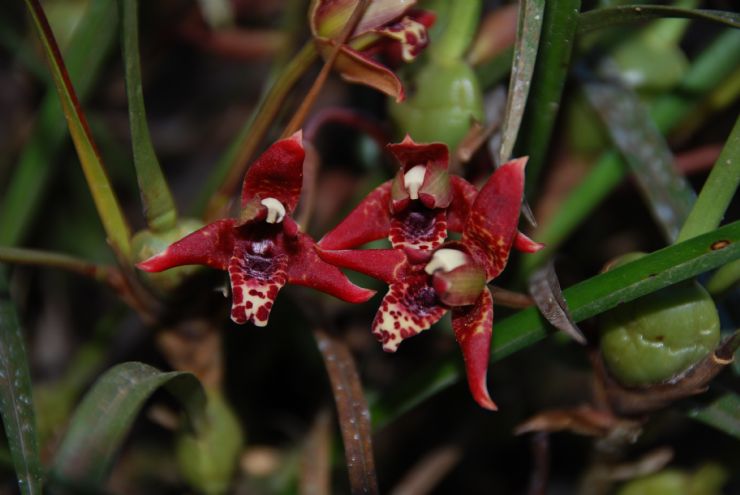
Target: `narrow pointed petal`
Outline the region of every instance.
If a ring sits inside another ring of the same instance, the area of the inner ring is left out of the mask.
[[[393,98],[400,103],[405,99],[405,93],[401,82],[393,72],[383,65],[346,46],[341,47],[340,52],[334,64],[335,68],[346,81],[369,86]],[[326,57],[334,47],[334,43],[320,40],[316,40],[320,52]]]
[[[418,20],[409,16],[405,16],[397,22],[389,24],[381,29],[376,29],[375,32],[399,44],[401,57],[404,62],[412,62],[423,50],[428,45],[429,41],[426,25]]]
[[[487,280],[490,280],[500,274],[506,265],[511,248],[518,231],[517,227],[522,200],[524,184],[524,168],[528,158],[524,157],[510,161],[498,168],[492,175],[477,196],[464,227],[462,241],[468,248],[475,259],[486,268]]]
[[[430,162],[441,165],[446,169],[449,162],[449,152],[447,146],[443,143],[417,143],[407,134],[401,143],[394,143],[387,146],[388,150],[394,155],[401,165],[404,172],[406,172],[417,165],[426,165]]]
[[[321,259],[328,263],[365,274],[389,284],[401,276],[408,263],[406,255],[401,249],[338,250],[324,250],[319,247],[317,251]]]
[[[390,233],[389,238],[394,248],[412,248],[422,250],[431,251],[443,244],[447,236],[447,223],[445,209],[430,209],[416,202],[393,216],[390,223]]]
[[[299,200],[302,185],[303,165],[305,154],[300,130],[291,137],[277,141],[272,145],[251,165],[246,174],[243,185],[241,200],[241,206],[244,208],[267,198],[275,198],[282,204],[289,215],[294,210]]]
[[[223,219],[207,225],[171,245],[164,251],[136,265],[139,269],[149,272],[158,272],[178,266],[185,265],[199,264],[222,270],[227,268],[234,244],[234,229],[235,221],[231,219]]]
[[[422,270],[412,275],[408,275],[398,282],[389,285],[389,291],[383,299],[372,325],[372,333],[382,344],[385,352],[395,352],[401,341],[425,330],[438,321],[446,313],[447,309],[441,305],[433,288],[428,285],[429,277]]]
[[[314,0],[311,6],[309,15],[312,33],[325,38],[334,38],[338,36],[358,4],[358,0]],[[416,3],[416,0],[375,0],[370,3],[354,31],[353,37],[378,28],[399,17]]]
[[[354,248],[374,240],[385,238],[389,235],[390,227],[390,217],[389,208],[391,181],[387,181],[375,189],[363,199],[353,211],[338,225],[321,239],[318,244],[324,249],[332,250]]]
[[[517,232],[514,242],[514,248],[520,252],[529,253],[534,253],[544,248],[545,246],[544,244],[536,242],[521,232]]]
[[[316,250],[314,240],[306,234],[298,233],[297,249],[291,251],[288,272],[288,283],[309,287],[326,293],[351,303],[359,303],[364,302],[373,297],[375,291],[362,288],[352,283],[337,267],[326,262],[319,257]]]
[[[452,327],[463,355],[469,387],[474,399],[481,407],[491,410],[497,410],[495,403],[491,400],[487,387],[487,372],[490,355],[490,345],[492,333],[493,313],[493,303],[490,291],[486,288],[481,295],[479,301],[473,306],[458,307],[452,309]]]
[[[451,175],[450,180],[452,191],[452,200],[447,210],[448,230],[452,232],[462,233],[471,208],[478,193],[478,189],[472,184],[459,176]]]
[[[288,255],[277,250],[273,252],[254,252],[252,243],[244,242],[237,245],[229,262],[228,270],[232,292],[232,300],[231,319],[238,324],[243,324],[250,321],[256,326],[262,327],[267,325],[270,313],[274,302],[280,289],[287,283]]]

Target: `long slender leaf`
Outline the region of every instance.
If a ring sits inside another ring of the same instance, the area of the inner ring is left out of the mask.
[[[687,180],[677,172],[673,164],[673,157],[664,138],[635,94],[627,89],[608,82],[587,82],[584,86],[586,96],[607,127],[614,143],[619,149],[634,174],[643,196],[647,202],[653,217],[669,242],[675,240],[695,201],[696,195]]]
[[[0,329],[0,410],[7,439],[20,490],[23,495],[42,494],[42,474],[32,395],[32,389],[27,356],[24,348],[23,337],[15,308],[9,298],[7,283],[4,274],[0,274]]]
[[[711,232],[659,250],[631,263],[591,278],[563,291],[575,322],[598,315],[618,305],[713,269],[740,258],[740,220]],[[381,427],[394,417],[410,409],[423,400],[457,382],[462,376],[462,370],[454,356],[445,359],[441,359],[430,368],[404,382],[399,389],[389,391],[372,409],[376,428]],[[496,361],[536,343],[548,335],[548,324],[535,308],[528,308],[494,324],[491,359]]]
[[[205,393],[200,383],[194,375],[184,372],[163,372],[143,363],[131,362],[118,365],[106,372],[86,395],[71,419],[69,428],[58,450],[51,469],[51,477],[64,483],[73,482],[83,487],[94,487],[103,481],[123,440],[147,399],[159,388],[165,387],[182,403],[192,428],[199,431],[204,419],[206,399]]]
[[[531,194],[540,172],[545,162],[551,135],[560,107],[563,90],[570,66],[570,61],[578,23],[581,0],[562,0],[546,4],[539,51],[532,81],[529,98],[522,124],[523,131],[517,141],[517,156],[528,155],[527,170],[527,192]]]
[[[536,61],[544,15],[545,0],[521,0],[518,18],[518,25],[513,58],[506,109],[502,129],[502,141],[499,156],[499,163],[504,163],[509,159],[514,147],[522,120],[529,92]]]
[[[689,411],[688,415],[692,418],[714,427],[728,434],[740,439],[740,396],[732,392],[726,392],[707,406],[695,408]]]
[[[659,18],[684,18],[702,20],[718,23],[740,29],[740,14],[733,12],[714,10],[693,9],[656,5],[624,5],[593,10],[582,14],[579,21],[578,30],[579,36],[593,31],[628,23],[641,22]]]
[[[122,22],[122,42],[129,115],[134,161],[143,206],[148,226],[154,231],[165,231],[175,226],[177,219],[177,212],[171,192],[163,173],[152,143],[147,121],[142,84],[139,50],[138,21],[138,8],[139,0],[119,0]]]
[[[32,136],[25,146],[0,204],[0,245],[14,245],[20,243],[29,229],[32,221],[39,208],[45,191],[53,174],[55,161],[66,134],[66,126],[56,92],[50,87],[41,104]],[[97,0],[90,4],[74,33],[65,54],[68,70],[80,100],[84,102],[91,93],[106,57],[113,45],[117,31],[117,14],[114,0]]]
[[[100,217],[112,247],[121,258],[127,260],[130,256],[130,230],[108,178],[96,145],[92,138],[90,129],[70,80],[60,52],[39,0],[26,0],[26,4],[44,48],[69,130]]]

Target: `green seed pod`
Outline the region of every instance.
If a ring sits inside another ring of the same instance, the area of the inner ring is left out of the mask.
[[[197,436],[188,431],[181,431],[176,440],[176,458],[181,475],[193,488],[207,495],[215,495],[227,493],[244,444],[243,432],[236,416],[220,392],[210,390],[208,394],[207,416],[208,420],[202,432]]]
[[[203,223],[198,220],[185,218],[178,221],[175,227],[165,232],[154,232],[148,229],[140,231],[132,237],[132,255],[134,264],[145,260],[163,251],[173,243],[202,227]],[[171,292],[179,286],[184,280],[203,268],[197,265],[174,268],[160,273],[148,273],[139,271],[139,275],[155,290],[165,293]]]
[[[695,281],[687,281],[661,290],[621,305],[603,315],[601,329],[601,351],[605,362],[611,373],[622,385],[635,387],[652,385],[667,381],[689,368],[715,349],[720,339],[720,327],[718,313],[709,293]],[[640,253],[631,253],[609,264],[607,270],[645,255]]]
[[[443,142],[454,150],[470,128],[472,119],[483,120],[483,98],[481,88],[474,71],[464,61],[456,61],[431,62],[419,72],[415,80],[416,92],[403,103],[390,102],[389,110],[397,128],[409,134],[416,142]]]

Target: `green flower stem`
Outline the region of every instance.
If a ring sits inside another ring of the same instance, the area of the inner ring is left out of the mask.
[[[47,56],[52,75],[67,123],[91,193],[111,246],[121,260],[128,260],[130,255],[130,230],[113,190],[103,165],[100,155],[93,139],[86,119],[71,83],[63,60],[39,0],[24,0],[32,17],[38,34]]]
[[[147,224],[152,231],[159,232],[167,231],[177,224],[177,210],[169,187],[163,174],[152,143],[146,117],[141,74],[138,26],[138,0],[119,0],[122,23],[122,44],[125,72],[126,90],[129,102],[128,106],[133,150],[134,163]]]
[[[733,72],[735,55],[740,49],[740,31],[728,30],[717,38],[697,59],[691,66],[682,83],[675,92],[660,97],[650,108],[650,114],[658,129],[665,133],[678,126],[684,118],[690,117],[693,109],[702,96],[723,82]],[[570,235],[613,190],[621,181],[627,171],[626,164],[616,152],[611,151],[604,154],[596,163],[580,185],[576,187],[554,217],[535,236],[538,241],[546,244],[546,248],[534,254],[522,258],[522,271],[524,276],[541,263]]]
[[[706,234],[666,247],[637,260],[579,283],[563,291],[575,322],[595,316],[624,303],[740,259],[740,220]],[[374,427],[378,429],[425,399],[457,382],[464,374],[458,356],[451,355],[436,362],[433,366],[411,376],[397,387],[387,392],[371,407]],[[491,360],[498,361],[543,339],[549,334],[549,326],[537,308],[531,307],[494,323]],[[726,245],[718,246],[717,241],[729,241]]]
[[[271,126],[288,94],[298,80],[319,56],[313,41],[309,40],[288,64],[277,79],[264,96],[250,119],[241,130],[234,142],[222,159],[217,165],[214,173],[205,189],[207,194],[217,188],[216,192],[211,196],[206,208],[205,219],[211,219],[219,216],[240,184],[250,160],[254,155]]]
[[[740,183],[740,118],[738,118],[724,147],[705,183],[677,238],[679,242],[702,234],[716,228],[722,220],[726,210],[735,194]]]
[[[110,267],[89,262],[85,260],[64,254],[40,250],[22,248],[4,247],[0,246],[0,262],[6,263],[32,265],[43,266],[62,269],[95,279],[101,281],[105,281],[109,280],[112,268]]]
[[[723,293],[735,285],[740,281],[740,260],[732,262],[718,269],[708,282],[706,287],[709,292],[714,295],[718,295]]]
[[[37,116],[34,130],[14,168],[14,172],[0,203],[0,245],[15,245],[21,243],[38,211],[44,198],[44,192],[50,183],[59,149],[65,141],[66,127],[56,92],[50,84]],[[91,93],[105,59],[116,38],[117,26],[117,14],[114,0],[99,0],[92,3],[76,29],[65,55],[70,75],[78,92],[79,97],[83,102]],[[48,78],[48,71],[43,64],[44,78]]]
[[[429,47],[429,53],[433,60],[440,63],[461,61],[471,43],[476,32],[480,20],[481,6],[481,0],[466,0],[462,1],[452,2],[447,10],[448,17],[447,22],[441,37],[433,41]]]

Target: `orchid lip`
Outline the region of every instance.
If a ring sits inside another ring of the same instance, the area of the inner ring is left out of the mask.
[[[456,249],[443,248],[435,251],[430,262],[426,265],[424,269],[427,274],[431,275],[438,270],[448,272],[453,270],[470,262],[470,257],[465,253]]]
[[[282,222],[286,214],[286,210],[283,204],[278,200],[272,197],[264,198],[260,203],[267,208],[267,216],[265,220],[266,222],[271,224],[278,223]]]
[[[409,194],[409,197],[413,200],[419,200],[419,191],[424,181],[426,173],[426,167],[423,165],[417,165],[408,170],[404,175],[404,184]]]

